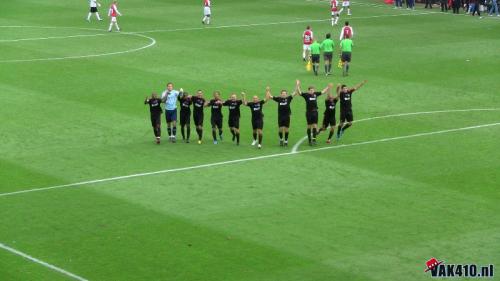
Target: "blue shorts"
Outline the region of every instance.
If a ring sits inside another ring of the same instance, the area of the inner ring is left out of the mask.
[[[177,110],[167,110],[165,111],[166,119],[167,123],[169,123],[177,120]]]

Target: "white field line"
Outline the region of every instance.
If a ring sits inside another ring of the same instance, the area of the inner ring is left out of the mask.
[[[76,280],[83,281],[88,281],[88,280],[84,278],[72,273],[53,265],[46,262],[40,260],[22,252],[10,247],[5,245],[2,243],[0,243],[0,248],[1,248],[9,252],[22,257],[29,260],[33,262],[41,265],[54,271],[58,272],[71,278]]]
[[[499,111],[500,109],[500,108],[486,108],[482,109],[469,109],[447,110],[432,111],[422,112],[404,113],[396,114],[392,114],[388,115],[371,117],[357,120],[353,121],[353,123],[357,123],[367,121],[389,118],[409,116],[416,115],[425,115],[429,114],[448,113],[465,112],[482,111]],[[306,141],[308,137],[307,138],[307,135],[302,138],[294,145],[292,149],[292,153],[296,153],[301,144]]]
[[[117,181],[127,179],[148,176],[152,175],[172,173],[199,169],[232,164],[285,156],[294,155],[301,153],[309,153],[323,150],[336,149],[369,144],[379,143],[412,138],[426,136],[462,131],[471,130],[481,128],[496,126],[500,125],[500,121],[499,123],[494,123],[465,127],[431,132],[421,133],[403,136],[386,138],[343,145],[324,147],[300,151],[273,154],[261,156],[240,159],[204,164],[194,166],[170,169],[128,175],[80,182],[54,186],[22,190],[13,192],[0,193],[0,197],[4,197],[27,193],[44,191],[69,187],[78,187],[97,183]]]
[[[56,57],[48,58],[26,59],[3,60],[0,61],[0,63],[9,63],[24,62],[47,61],[62,60],[71,59],[90,58],[115,55],[130,53],[140,51],[151,47],[156,44],[156,40],[153,38],[145,35],[134,33],[135,34],[129,33],[122,33],[126,35],[131,35],[145,38],[150,40],[150,43],[144,46],[138,48],[122,51],[113,52],[97,54],[84,55],[76,56]],[[100,36],[98,35],[96,34],[96,36]]]
[[[104,33],[101,33],[97,34],[81,34],[77,35],[61,36],[45,37],[31,38],[11,39],[0,39],[0,43],[11,42],[31,41],[45,40],[56,39],[64,39],[73,38],[90,37],[94,37],[107,35],[109,34]]]

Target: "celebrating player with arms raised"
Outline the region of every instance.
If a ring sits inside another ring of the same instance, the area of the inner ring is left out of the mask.
[[[352,106],[352,94],[364,85],[368,81],[365,80],[352,88],[348,88],[346,85],[341,85],[341,88],[339,96],[340,100],[340,111],[341,109],[340,117],[340,121],[339,128],[337,131],[337,139],[339,139],[350,126],[352,126],[353,117]]]
[[[280,146],[288,146],[288,141],[290,122],[290,117],[291,113],[290,104],[293,98],[293,97],[288,94],[286,90],[282,90],[279,96],[272,96],[269,86],[266,89],[266,100],[271,99],[278,103],[278,122],[279,130]],[[284,135],[284,140],[283,138]]]
[[[236,144],[239,145],[240,141],[239,123],[240,119],[240,107],[243,102],[241,101],[243,100],[238,100],[236,94],[232,93],[234,94],[231,94],[230,99],[226,100],[223,104],[223,106],[227,106],[229,108],[229,112],[228,125],[232,134],[232,139],[233,143],[236,139]]]
[[[331,90],[333,86],[331,83],[324,89],[320,92],[316,91],[313,86],[308,87],[308,92],[302,92],[300,86],[300,81],[296,79],[296,87],[294,95],[300,95],[305,99],[306,103],[306,111],[307,129],[307,133],[309,145],[316,145],[317,126],[318,120],[318,114],[317,97]]]
[[[262,108],[265,103],[265,100],[260,100],[258,96],[253,96],[252,102],[247,102],[246,98],[246,94],[242,91],[243,104],[249,107],[251,111],[252,117],[253,139],[252,145],[255,145],[257,142],[257,136],[258,138],[258,147],[260,150],[262,146],[263,132],[262,133],[264,123],[263,120],[264,114],[263,116]]]

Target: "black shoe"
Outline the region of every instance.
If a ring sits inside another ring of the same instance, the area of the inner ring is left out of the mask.
[[[187,138],[186,143],[190,143],[190,140],[188,139]]]
[[[280,145],[281,147],[285,145],[284,144],[283,140],[280,140]]]

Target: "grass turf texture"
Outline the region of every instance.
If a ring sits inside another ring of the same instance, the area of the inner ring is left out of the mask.
[[[433,255],[450,263],[500,264],[497,242],[500,237],[498,181],[495,177],[500,169],[499,127],[491,127],[282,157],[57,190],[0,197],[0,242],[91,280],[427,280],[429,276],[423,273],[425,261]],[[318,38],[331,31],[336,39],[340,28],[331,28],[328,21],[310,21],[328,19],[328,3],[315,1],[214,1],[212,26],[202,29],[200,1],[122,1],[120,25],[127,32],[138,32],[157,40],[154,46],[138,52],[84,59],[34,62],[0,63],[1,132],[0,139],[0,189],[2,193],[88,180],[286,152],[277,145],[276,103],[265,104],[264,150],[251,148],[250,111],[242,107],[242,146],[234,147],[226,127],[224,143],[211,145],[208,109],[205,116],[205,144],[154,144],[147,108],[141,102],[151,90],[161,91],[168,80],[190,92],[203,88],[208,98],[213,90],[221,90],[225,98],[232,91],[263,95],[266,84],[271,86],[276,96],[281,88],[291,91],[296,78],[322,89],[328,82],[352,84],[368,78],[368,84],[353,96],[355,119],[398,113],[449,109],[500,108],[497,62],[500,39],[493,34],[500,28],[500,20],[436,14],[405,16],[429,11],[418,6],[416,11],[403,11],[354,3],[351,21],[356,33],[351,76],[342,79],[337,67],[332,77],[314,77],[306,71],[301,59],[301,32],[310,23]],[[22,28],[0,27],[0,40],[102,34],[97,36],[0,43],[0,61],[99,54],[137,49],[150,43],[148,38],[104,32],[109,22],[85,22],[87,2],[48,1],[11,1],[1,4],[0,26],[53,26],[66,28]],[[500,110],[419,115],[369,121],[357,124],[342,137],[343,144],[500,122]],[[0,280],[68,280],[65,276],[0,250]],[[305,135],[304,101],[297,97],[292,104],[291,145]],[[221,28],[217,26],[303,21],[299,23]],[[181,28],[194,30],[141,33],[150,30],[172,30]],[[323,147],[325,133],[318,138]]]

